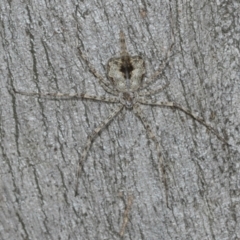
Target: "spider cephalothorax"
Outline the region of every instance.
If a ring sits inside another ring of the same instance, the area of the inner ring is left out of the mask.
[[[134,92],[121,92],[119,95],[119,101],[127,108],[132,108],[137,101],[138,97],[138,94]]]

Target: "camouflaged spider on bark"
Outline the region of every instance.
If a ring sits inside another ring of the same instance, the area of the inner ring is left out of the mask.
[[[140,56],[132,56],[128,54],[125,41],[125,36],[122,30],[120,33],[120,38],[121,52],[119,57],[114,57],[109,60],[107,64],[107,79],[97,72],[79,48],[79,52],[82,58],[88,66],[90,72],[98,79],[101,86],[105,91],[114,96],[110,97],[100,96],[95,96],[87,94],[75,94],[73,95],[57,93],[47,93],[43,94],[35,93],[29,93],[18,91],[16,91],[17,93],[30,96],[36,96],[44,98],[57,99],[72,99],[91,100],[109,103],[116,103],[117,107],[112,111],[108,117],[99,124],[88,137],[80,159],[78,168],[75,195],[78,195],[78,187],[80,174],[84,163],[86,159],[91,146],[98,133],[105,128],[107,124],[117,116],[124,108],[132,110],[135,115],[139,118],[147,132],[148,137],[155,142],[156,148],[158,154],[161,173],[166,191],[166,202],[167,200],[167,185],[165,177],[165,173],[163,159],[160,150],[160,145],[150,125],[148,124],[140,106],[145,105],[164,107],[173,108],[183,112],[204,126],[223,142],[228,144],[226,140],[219,135],[216,130],[195,114],[186,108],[174,102],[159,102],[151,100],[147,98],[165,89],[170,84],[165,84],[164,86],[154,89],[149,89],[149,85],[155,82],[158,76],[161,74],[169,60],[171,49],[171,45],[166,55],[166,59],[154,74],[147,80],[144,79],[146,70],[144,59]]]

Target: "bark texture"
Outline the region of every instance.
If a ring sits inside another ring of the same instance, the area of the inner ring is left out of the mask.
[[[240,5],[239,1],[188,0],[154,1],[147,0],[125,1],[90,0],[86,1],[69,0],[59,1],[11,1],[1,0],[0,5],[0,79],[0,239],[42,239],[145,239],[149,240],[194,239],[240,239],[240,162],[239,151],[240,93],[239,74]],[[145,106],[143,110],[160,144],[165,163],[168,189],[168,208],[166,202],[166,193],[159,169],[158,157],[154,143],[147,138],[146,131],[138,118],[130,111],[120,114],[101,132],[92,145],[79,180],[78,196],[74,196],[78,163],[88,135],[103,121],[116,106],[100,102],[73,100],[49,100],[15,94],[13,90],[47,93],[87,93],[101,96],[108,95],[101,87],[98,81],[90,72],[76,49],[81,48],[98,71],[105,76],[107,60],[119,53],[119,33],[121,29],[125,32],[128,50],[131,55],[142,55],[146,62],[147,76],[151,75],[163,60],[171,42],[171,29],[174,33],[174,45],[169,64],[153,85],[153,89],[169,81],[169,87],[155,96],[158,101],[174,101],[195,112],[218,131],[232,146],[226,146],[204,127],[183,113],[166,108]]]

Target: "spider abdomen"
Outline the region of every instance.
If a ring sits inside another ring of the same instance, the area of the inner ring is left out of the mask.
[[[144,76],[145,72],[145,63],[141,56],[125,56],[124,57],[114,58],[110,59],[107,64],[108,76],[114,86],[118,91],[123,92],[129,91],[132,92],[138,90],[142,83],[142,80]]]

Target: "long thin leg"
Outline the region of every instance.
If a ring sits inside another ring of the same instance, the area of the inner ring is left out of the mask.
[[[170,24],[171,34],[171,43],[170,47],[169,47],[164,61],[159,67],[153,74],[154,75],[150,76],[148,80],[144,82],[141,88],[142,89],[146,88],[149,85],[155,81],[157,77],[161,74],[166,67],[169,62],[171,55],[172,48],[175,42],[174,36],[173,25],[172,12],[171,14]],[[171,8],[170,11],[171,13]]]
[[[157,151],[159,159],[160,166],[162,174],[162,181],[163,181],[166,193],[165,192],[166,199],[166,203],[168,207],[168,188],[166,178],[166,173],[164,165],[164,161],[160,150],[160,146],[158,141],[151,128],[142,112],[142,111],[139,105],[137,103],[135,106],[134,104],[133,110],[134,112],[139,118],[143,124],[145,129],[146,129],[148,137],[153,140],[156,146]]]
[[[56,93],[40,93],[32,92],[30,93],[22,91],[15,91],[15,93],[22,95],[37,97],[41,98],[45,98],[51,100],[61,99],[64,100],[83,99],[87,99],[91,100],[107,102],[112,103],[119,103],[119,99],[116,97],[97,96],[93,95],[85,94],[74,94]]]
[[[92,134],[88,136],[87,141],[84,148],[81,158],[79,161],[79,164],[77,174],[77,179],[76,183],[75,196],[79,195],[78,194],[78,189],[79,181],[78,181],[80,176],[83,165],[87,157],[87,155],[91,146],[93,141],[101,130],[119,113],[122,110],[124,106],[122,105],[118,107],[100,124],[100,125],[93,130]]]
[[[110,81],[106,81],[102,75],[97,72],[97,71],[89,61],[87,57],[83,53],[79,47],[78,46],[78,50],[81,57],[85,62],[86,63],[88,67],[90,72],[99,80],[99,83],[103,89],[107,92],[116,96],[118,95],[118,92],[111,88],[110,85],[111,85]]]
[[[163,86],[161,87],[156,89],[146,90],[139,91],[139,96],[151,96],[162,91],[169,86],[170,83],[168,82]]]
[[[153,75],[150,76],[148,80],[145,81],[141,87],[141,89],[144,89],[145,88],[156,80],[156,79],[163,71],[166,67],[169,62],[171,55],[171,51],[174,44],[175,43],[172,43],[167,52],[167,55],[164,61],[159,67],[153,74]]]
[[[120,50],[121,48],[120,53],[121,57],[124,58],[130,55],[128,53],[127,51],[127,48],[125,39],[125,35],[123,31],[121,30],[119,35],[120,41]]]
[[[200,118],[195,114],[191,112],[191,111],[175,102],[156,102],[149,100],[143,99],[139,99],[139,102],[145,105],[159,106],[162,107],[168,107],[177,109],[183,112],[191,117],[195,120],[197,121],[204,126],[214,134],[217,138],[223,142],[228,145],[230,145],[224,138],[220,136],[216,130],[208,124],[201,118]]]
[[[119,234],[122,238],[125,232],[126,227],[129,220],[129,215],[131,207],[133,203],[133,199],[134,199],[133,195],[129,195],[127,201],[126,207],[124,212],[123,215],[123,221],[121,229]]]

